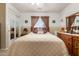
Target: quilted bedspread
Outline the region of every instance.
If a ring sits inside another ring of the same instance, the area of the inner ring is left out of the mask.
[[[11,45],[8,50],[8,55],[11,56],[67,56],[68,54],[68,52],[64,42],[56,36],[51,34],[48,32],[45,34],[37,34],[30,32],[32,33],[30,33],[27,35],[21,37],[15,40],[15,42],[11,44]]]

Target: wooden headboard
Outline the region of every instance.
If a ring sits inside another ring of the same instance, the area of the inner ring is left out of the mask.
[[[31,16],[31,23],[32,27],[31,25],[31,31],[33,31],[34,26],[36,23],[39,17],[40,16]],[[45,24],[48,32],[49,30],[49,16],[41,16],[41,17]]]

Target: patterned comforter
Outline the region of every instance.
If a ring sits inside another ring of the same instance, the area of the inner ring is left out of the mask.
[[[12,44],[11,45],[9,48],[8,53],[9,56],[67,56],[68,54],[68,52],[64,42],[56,36],[53,35],[48,32],[44,34],[37,34],[30,32],[32,33],[30,33],[27,35],[21,37],[15,40],[16,41]]]

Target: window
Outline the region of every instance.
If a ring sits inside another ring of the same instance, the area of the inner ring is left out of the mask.
[[[46,27],[42,19],[41,18],[40,16],[36,23],[34,27],[35,28],[37,29],[34,31],[38,31],[35,33],[42,34],[43,34],[45,30],[43,29],[46,28]]]
[[[46,27],[42,19],[41,18],[40,16],[34,27],[35,28],[41,28]]]

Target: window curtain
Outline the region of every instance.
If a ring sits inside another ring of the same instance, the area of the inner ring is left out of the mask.
[[[31,23],[32,27],[31,25],[31,31],[33,31],[34,26],[38,20],[39,18],[39,16],[31,16]],[[41,18],[45,24],[48,32],[49,30],[49,16],[41,16]]]
[[[33,31],[34,26],[38,20],[39,16],[31,16],[31,23],[32,27],[31,25],[31,31]]]
[[[34,28],[38,28],[36,27],[42,28],[46,27],[46,26],[44,22],[39,15],[39,18],[35,25],[34,24]]]
[[[42,19],[46,26],[48,32],[49,30],[49,16],[41,16]]]

